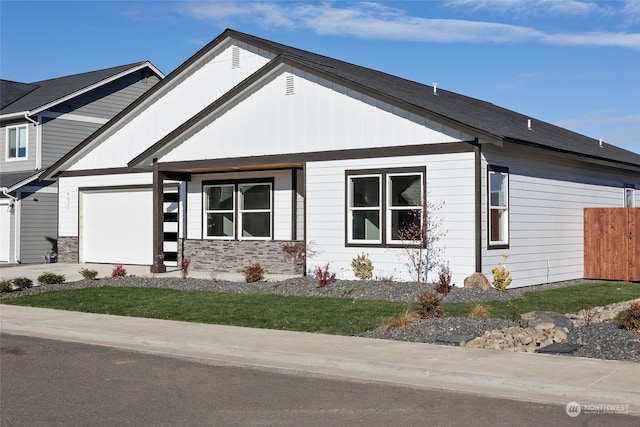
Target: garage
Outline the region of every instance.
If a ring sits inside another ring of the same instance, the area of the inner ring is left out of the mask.
[[[81,190],[80,221],[80,236],[79,243],[80,261],[86,263],[101,263],[151,265],[153,261],[152,250],[153,241],[152,216],[152,188],[123,188],[106,190]]]

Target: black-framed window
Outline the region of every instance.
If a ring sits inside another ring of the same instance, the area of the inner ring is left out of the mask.
[[[490,249],[495,249],[508,248],[509,244],[509,169],[505,167],[493,166],[488,166],[488,216],[488,244]]]
[[[403,233],[412,224],[418,229],[422,221],[425,201],[425,190],[426,168],[407,168],[374,170],[354,170],[346,171],[346,245],[400,245],[407,244],[407,233]]]
[[[273,181],[253,180],[250,181],[224,182],[206,182],[203,186],[203,218],[204,238],[213,239],[261,240],[272,240],[273,232],[272,220],[273,216]]]

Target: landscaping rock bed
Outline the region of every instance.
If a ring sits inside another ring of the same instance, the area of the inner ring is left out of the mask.
[[[459,317],[424,319],[413,325],[389,331],[381,327],[358,335],[362,337],[451,345],[461,345],[446,338],[454,336],[466,336],[463,345],[514,351],[534,351],[551,344],[574,344],[569,349],[576,350],[565,354],[586,357],[640,362],[640,335],[619,328],[610,320],[615,310],[609,309],[598,310],[599,315],[592,319],[588,326],[584,326],[584,315],[575,314],[572,319],[575,328],[523,328],[518,321],[502,319],[479,319]],[[50,291],[105,286],[149,287],[249,294],[267,294],[303,296],[334,297],[412,302],[417,301],[418,293],[435,290],[432,285],[412,283],[375,281],[348,281],[338,280],[323,288],[318,288],[316,279],[305,277],[276,282],[263,282],[253,283],[218,281],[189,278],[154,278],[129,276],[125,277],[39,286],[19,291],[0,294],[0,298],[10,298]],[[588,281],[576,280],[522,288],[510,289],[503,292],[454,287],[442,302],[484,302],[496,300],[508,301],[517,298],[524,291],[535,291],[577,285]],[[518,347],[516,341],[522,343],[522,350],[512,350]],[[505,344],[504,339],[511,336],[511,343]],[[485,337],[473,340],[468,337]],[[625,306],[620,303],[616,309]],[[488,336],[493,336],[494,340],[489,340]]]

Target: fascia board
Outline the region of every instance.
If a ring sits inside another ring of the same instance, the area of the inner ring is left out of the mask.
[[[7,188],[7,192],[13,192],[26,185],[34,181],[38,180],[41,175],[44,171],[42,171],[31,176],[17,183],[12,186]]]

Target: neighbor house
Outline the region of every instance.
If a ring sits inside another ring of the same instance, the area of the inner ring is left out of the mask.
[[[11,263],[34,263],[54,260],[57,243],[57,218],[58,206],[57,183],[52,180],[39,180],[44,170],[81,142],[164,77],[150,62],[140,62],[106,69],[30,83],[0,80],[0,262]]]
[[[500,107],[490,103],[227,29],[111,121],[48,169],[41,178],[59,180],[59,248],[61,261],[147,264],[154,272],[165,271],[166,253],[177,249],[178,259],[189,258],[192,268],[239,271],[250,263],[260,263],[270,273],[296,273],[296,266],[284,260],[282,245],[294,243],[313,247],[314,256],[306,260],[306,272],[328,265],[341,278],[354,278],[351,260],[365,252],[374,264],[374,276],[410,280],[413,272],[407,265],[407,240],[400,237],[410,223],[418,224],[428,206],[443,235],[437,243],[441,262],[449,263],[454,283],[461,285],[464,278],[477,271],[489,275],[506,253],[514,287],[583,277],[583,207],[634,205],[640,186],[640,155]]]

